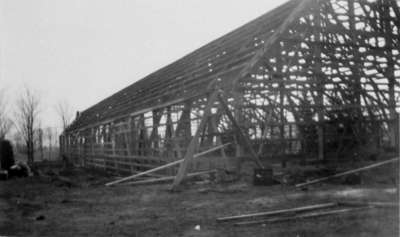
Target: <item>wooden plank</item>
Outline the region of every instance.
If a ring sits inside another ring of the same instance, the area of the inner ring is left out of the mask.
[[[350,212],[361,211],[373,208],[371,207],[360,207],[356,208],[348,208],[329,211],[323,212],[318,212],[308,213],[300,215],[296,215],[291,217],[280,217],[262,220],[248,221],[236,223],[233,225],[238,226],[243,226],[259,224],[274,223],[278,222],[295,220],[302,219],[332,215],[341,214]]]
[[[392,202],[388,202],[366,201],[340,201],[339,200],[338,205],[351,206],[366,206],[383,207],[389,207],[387,208],[399,207],[399,203]]]
[[[374,168],[391,163],[393,163],[399,161],[399,158],[395,158],[380,162],[374,164],[359,168],[343,172],[339,173],[329,176],[313,180],[295,185],[296,188],[298,188],[321,182],[334,178],[344,176],[350,174],[356,173],[370,169]]]
[[[175,176],[167,176],[169,177],[164,177],[152,179],[143,180],[135,181],[131,182],[121,183],[121,185],[134,185],[147,184],[151,184],[168,181],[171,181],[175,179]],[[206,174],[214,173],[217,171],[215,170],[210,170],[206,171],[203,171],[191,173],[187,174],[187,177],[193,177]]]
[[[88,157],[92,157],[96,158],[97,157],[101,157],[102,160],[103,158],[110,159],[118,159],[125,160],[128,162],[132,161],[132,162],[136,160],[137,161],[145,161],[160,162],[164,162],[164,161],[163,157],[148,156],[130,155],[132,156],[116,155],[101,154],[99,155],[87,155]]]
[[[217,221],[220,222],[235,221],[250,218],[254,218],[271,216],[280,214],[293,213],[301,212],[320,209],[333,207],[338,205],[336,204],[338,203],[331,202],[327,203],[324,203],[307,206],[298,207],[294,208],[278,210],[270,211],[266,212],[262,212],[247,214],[233,216],[217,218]]]
[[[185,160],[184,159],[180,159],[180,160],[175,161],[149,170],[130,176],[111,182],[105,184],[106,186],[110,186],[123,182],[145,175],[161,170],[168,168],[181,163]],[[211,152],[218,150],[228,145],[230,143],[219,146],[217,146],[205,151],[194,155],[194,158],[200,157]]]

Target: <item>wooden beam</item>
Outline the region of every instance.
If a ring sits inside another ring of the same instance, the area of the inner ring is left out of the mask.
[[[259,159],[259,158],[257,154],[254,150],[248,138],[244,133],[232,114],[227,104],[221,94],[218,94],[218,99],[221,104],[223,109],[237,131],[237,133],[244,144],[250,152],[255,162],[260,168],[265,168]]]
[[[316,100],[317,108],[318,126],[317,124],[318,147],[318,159],[323,161],[325,152],[324,149],[324,145],[325,141],[324,136],[324,92],[325,88],[324,86],[325,80],[325,76],[321,69],[321,44],[313,44],[313,67],[312,69],[315,77],[317,92]],[[322,42],[323,38],[321,30],[321,9],[319,6],[320,0],[314,0],[315,5],[313,13],[314,15],[314,23],[315,25],[313,29],[314,41],[317,42]]]
[[[259,61],[264,55],[265,53],[269,51],[274,44],[278,39],[286,30],[293,21],[296,20],[300,13],[309,6],[309,4],[314,0],[301,0],[298,4],[296,8],[294,8],[287,18],[280,25],[268,39],[267,39],[262,48],[259,49],[253,57],[246,65],[241,71],[238,75],[233,81],[233,85],[236,86],[237,82],[242,78],[246,76],[249,72]]]
[[[169,102],[164,103],[151,106],[145,108],[131,113],[127,113],[122,115],[113,117],[102,121],[83,126],[73,131],[82,131],[86,129],[98,126],[104,125],[108,123],[110,123],[116,120],[126,118],[130,116],[133,117],[140,115],[144,113],[152,111],[152,110],[161,109],[165,107],[174,105],[185,102],[185,101],[200,97],[204,95],[206,93],[201,93],[203,94],[198,94],[185,97],[169,101]]]
[[[338,214],[346,213],[350,212],[366,210],[371,208],[373,207],[360,207],[356,208],[349,208],[334,210],[323,212],[318,212],[308,213],[300,215],[297,215],[289,217],[280,217],[263,220],[248,221],[244,222],[235,223],[235,226],[242,226],[258,224],[274,223],[278,222],[295,220],[308,218],[319,217]]]
[[[338,205],[351,206],[367,206],[382,207],[394,208],[399,207],[399,203],[391,202],[381,202],[371,201],[373,202],[367,201],[342,201],[338,202]]]
[[[121,185],[135,185],[148,184],[152,184],[161,182],[170,181],[175,179],[175,176],[169,176],[167,177],[163,177],[151,179],[135,181],[131,182],[122,183]],[[193,177],[206,174],[214,173],[217,171],[215,170],[209,170],[207,171],[203,171],[191,173],[187,174],[187,177]]]
[[[350,174],[357,173],[366,170],[378,167],[386,164],[393,163],[399,161],[399,158],[394,158],[385,161],[379,162],[374,164],[359,168],[343,172],[339,173],[329,176],[317,179],[312,180],[304,183],[301,183],[294,186],[297,188],[298,188],[321,182],[334,178],[344,176]]]
[[[217,218],[217,221],[220,222],[235,221],[250,218],[254,218],[271,216],[281,214],[294,213],[308,211],[321,209],[333,207],[337,206],[337,203],[331,202],[327,203],[324,203],[312,205],[293,208],[277,210],[265,212],[261,212],[248,214],[239,215],[226,217]]]
[[[171,188],[172,190],[177,189],[178,185],[181,183],[185,176],[187,172],[188,167],[191,163],[193,158],[193,156],[198,147],[200,134],[203,131],[208,119],[208,117],[212,114],[211,110],[215,103],[219,92],[218,91],[214,91],[209,97],[208,99],[208,103],[203,113],[203,117],[201,121],[193,138],[192,138],[188,147],[184,158],[182,164],[181,164],[176,177],[173,183]]]

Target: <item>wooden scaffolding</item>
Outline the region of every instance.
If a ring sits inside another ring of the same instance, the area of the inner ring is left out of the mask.
[[[152,168],[184,158],[179,170],[173,167],[167,171],[172,175],[178,174],[175,180],[176,185],[184,178],[188,169],[197,170],[213,168],[223,168],[228,160],[254,160],[260,166],[268,166],[272,159],[286,157],[308,157],[322,160],[329,156],[341,157],[347,151],[361,147],[388,148],[397,149],[399,142],[398,116],[400,89],[400,0],[291,0],[270,12],[208,44],[142,79],[82,112],[60,138],[62,154],[73,160],[75,164],[131,173]],[[193,160],[194,154],[220,145],[230,143],[222,149],[212,152],[205,158]]]

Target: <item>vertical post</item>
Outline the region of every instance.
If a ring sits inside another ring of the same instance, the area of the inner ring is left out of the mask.
[[[187,145],[187,141],[189,141],[191,136],[191,118],[192,100],[187,100],[189,101],[185,101],[181,116],[180,117],[177,124],[173,137],[174,137],[174,145],[177,155],[175,156],[182,157],[182,150],[181,152],[182,147],[186,147]]]
[[[388,63],[387,68],[385,71],[385,76],[388,80],[389,98],[389,117],[390,115],[389,127],[390,145],[395,148],[398,153],[399,151],[399,124],[398,115],[396,111],[395,85],[396,76],[395,75],[395,63],[393,57],[392,50],[390,50],[396,46],[392,46],[393,42],[392,34],[393,36],[393,30],[390,24],[390,14],[389,3],[388,1],[380,0],[380,4],[383,8],[383,16],[386,20],[380,24],[384,24],[385,38],[386,45],[385,46],[387,55],[387,59]]]
[[[243,98],[241,93],[239,93],[236,87],[234,93],[233,91],[234,99],[234,111],[235,109],[234,115],[234,119],[238,122],[238,126],[240,126],[243,124],[244,118],[243,120],[243,115],[241,111],[243,102]],[[236,141],[236,149],[235,153],[236,157],[240,157],[244,156],[244,148],[242,144],[241,143],[239,138],[237,138]]]
[[[352,68],[352,80],[351,80],[354,96],[353,100],[351,101],[355,108],[356,121],[355,128],[355,134],[358,141],[362,136],[361,131],[363,130],[361,123],[362,115],[363,117],[361,106],[361,92],[362,88],[360,83],[361,79],[360,68],[359,61],[360,63],[360,57],[358,49],[359,48],[352,46],[356,45],[357,39],[356,29],[355,14],[355,0],[349,0],[348,4],[349,10],[349,23],[350,35],[353,45],[351,46],[353,50],[353,59],[354,65]]]
[[[132,128],[132,118],[130,115],[127,120],[127,127],[126,131],[124,135],[125,135],[126,146],[126,150],[128,157],[128,161],[130,172],[132,173],[134,172],[134,168],[131,162],[132,156],[133,156],[132,145],[132,135],[133,137]]]
[[[131,132],[131,143],[132,155],[139,155],[138,150],[138,142],[139,144],[138,137],[138,123],[136,118],[132,117]]]
[[[94,127],[93,126],[90,130],[90,138],[91,136],[90,142],[91,140],[90,149],[90,153],[92,160],[95,154],[94,147],[94,145],[96,140],[95,137]]]
[[[135,160],[135,156],[138,156],[139,154],[139,141],[138,137],[139,137],[138,121],[137,117],[131,117],[131,132],[130,130],[131,136],[131,154],[134,156],[130,158],[131,165],[131,169],[132,171],[136,168],[134,163],[136,163]]]
[[[139,118],[138,125],[137,130],[138,128],[138,154],[141,156],[145,156],[146,154],[147,141],[146,137],[147,137],[145,125],[145,121],[144,114],[141,114]]]
[[[105,125],[103,124],[99,126],[99,137],[100,135],[99,139],[101,146],[100,150],[102,151],[100,152],[102,157],[103,157],[104,168],[106,171],[107,166],[105,165],[107,165],[106,160],[105,146],[104,147],[105,139],[104,133],[105,129]]]
[[[285,121],[284,108],[285,88],[285,84],[283,80],[282,63],[281,50],[282,52],[281,42],[277,41],[276,54],[276,61],[277,75],[280,75],[275,77],[280,80],[279,85],[279,120],[280,126],[279,124],[280,136],[280,140],[279,145],[280,143],[282,155],[286,154],[285,153],[286,148],[285,133]]]
[[[131,132],[132,131],[131,127],[132,121],[132,117],[129,117],[127,120],[127,130],[124,135],[125,135],[126,147],[127,145],[126,149],[127,153],[128,156],[132,156],[131,145],[131,139],[130,139],[132,135]]]
[[[173,136],[173,126],[171,114],[171,108],[170,106],[166,108],[167,116],[165,128],[165,140],[164,144],[166,151],[166,155],[167,161],[168,163],[173,161],[175,157],[174,156],[174,145],[175,141],[173,141],[174,137]],[[173,169],[169,169],[168,171],[171,175],[173,173]]]
[[[109,124],[109,130],[108,128],[109,135],[111,139],[112,151],[112,159],[114,164],[114,168],[117,172],[118,170],[118,164],[116,156],[116,130],[114,122],[113,122]]]
[[[159,142],[158,129],[163,112],[163,109],[159,109],[157,110],[153,110],[152,113],[153,124],[152,128],[152,132],[150,136],[150,141],[149,141],[151,153],[151,155],[159,155]]]
[[[324,94],[324,76],[321,70],[321,45],[322,38],[321,31],[321,23],[320,8],[319,6],[320,0],[314,0],[314,40],[315,40],[313,49],[314,51],[313,56],[314,54],[314,73],[315,75],[314,80],[317,81],[317,113],[318,121],[317,125],[318,145],[318,160],[324,160]]]

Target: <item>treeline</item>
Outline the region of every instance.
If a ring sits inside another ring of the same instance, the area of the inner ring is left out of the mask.
[[[64,101],[55,104],[53,108],[60,118],[61,129],[48,126],[42,123],[41,116],[45,109],[39,93],[31,88],[25,86],[23,88],[15,101],[11,101],[4,88],[0,88],[0,141],[8,140],[12,142],[15,148],[17,154],[23,154],[26,158],[26,160],[29,165],[33,164],[35,157],[42,160],[52,158],[58,151],[58,137],[71,121],[73,113],[68,103]]]

